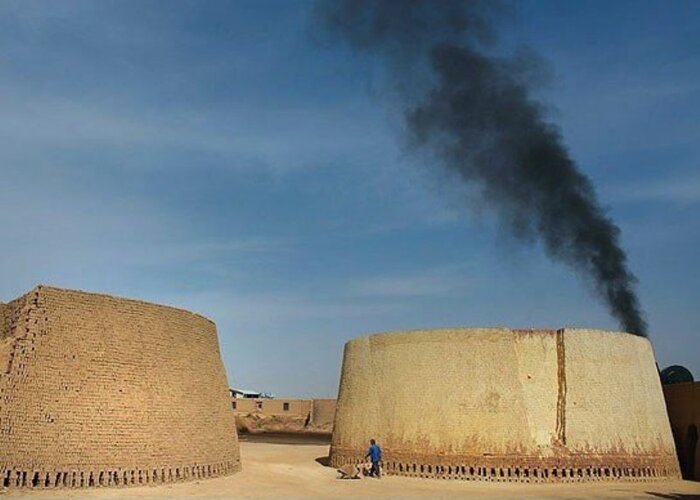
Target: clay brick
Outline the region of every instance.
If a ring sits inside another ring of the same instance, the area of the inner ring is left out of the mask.
[[[383,448],[383,467],[388,474],[449,479],[516,482],[639,481],[679,477],[679,470],[651,345],[646,339],[628,334],[592,330],[516,330],[502,329],[451,329],[380,334],[356,339],[346,343],[329,461],[333,467],[363,462],[370,438],[375,438]]]
[[[23,296],[0,307],[0,486],[33,488],[123,486],[193,479],[192,469],[200,471],[198,477],[230,474],[240,469],[240,459],[234,419],[229,409],[228,388],[214,323],[202,316],[179,309],[98,294],[40,286]]]

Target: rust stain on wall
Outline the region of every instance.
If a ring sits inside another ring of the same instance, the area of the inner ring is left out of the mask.
[[[557,401],[557,405],[556,436],[558,444],[564,446],[566,445],[566,395],[567,391],[566,380],[565,353],[564,332],[563,328],[556,331],[557,365],[557,382],[558,386]]]

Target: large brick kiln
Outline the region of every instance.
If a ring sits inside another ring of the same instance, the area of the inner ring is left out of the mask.
[[[661,477],[679,478],[679,469],[652,348],[647,339],[623,333],[576,329],[548,330],[474,329],[445,329],[372,335],[347,342],[345,348],[330,459],[333,466],[362,462],[370,438],[376,438],[384,450],[383,465],[386,473],[406,476],[512,481],[648,480]]]
[[[23,296],[0,307],[0,487],[78,487],[145,484],[204,478],[232,473],[240,468],[239,450],[233,415],[229,407],[227,382],[214,323],[202,316],[174,308],[96,294],[40,286]]]

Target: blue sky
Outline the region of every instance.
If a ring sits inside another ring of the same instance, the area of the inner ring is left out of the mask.
[[[290,1],[187,2],[52,2],[0,1],[0,225],[4,238],[0,253],[0,300],[8,301],[39,283],[104,292],[179,306],[204,314],[216,321],[230,384],[290,396],[335,396],[344,341],[359,335],[385,330],[448,326],[617,326],[578,275],[544,258],[539,248],[525,248],[507,239],[492,218],[439,172],[407,156],[399,146],[396,118],[383,106],[381,76],[375,61],[310,39],[308,19],[311,3]],[[697,259],[700,235],[700,7],[696,1],[573,2],[520,1],[501,25],[502,50],[529,45],[551,62],[556,79],[539,94],[552,104],[552,113],[581,168],[594,180],[603,203],[621,226],[660,366],[684,363],[700,378],[700,266]]]

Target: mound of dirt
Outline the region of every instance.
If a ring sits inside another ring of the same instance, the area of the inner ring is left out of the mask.
[[[259,433],[269,432],[282,433],[331,433],[333,427],[332,423],[325,423],[318,425],[308,422],[308,418],[297,416],[263,415],[262,413],[253,412],[249,413],[236,415],[236,424],[238,432]]]

